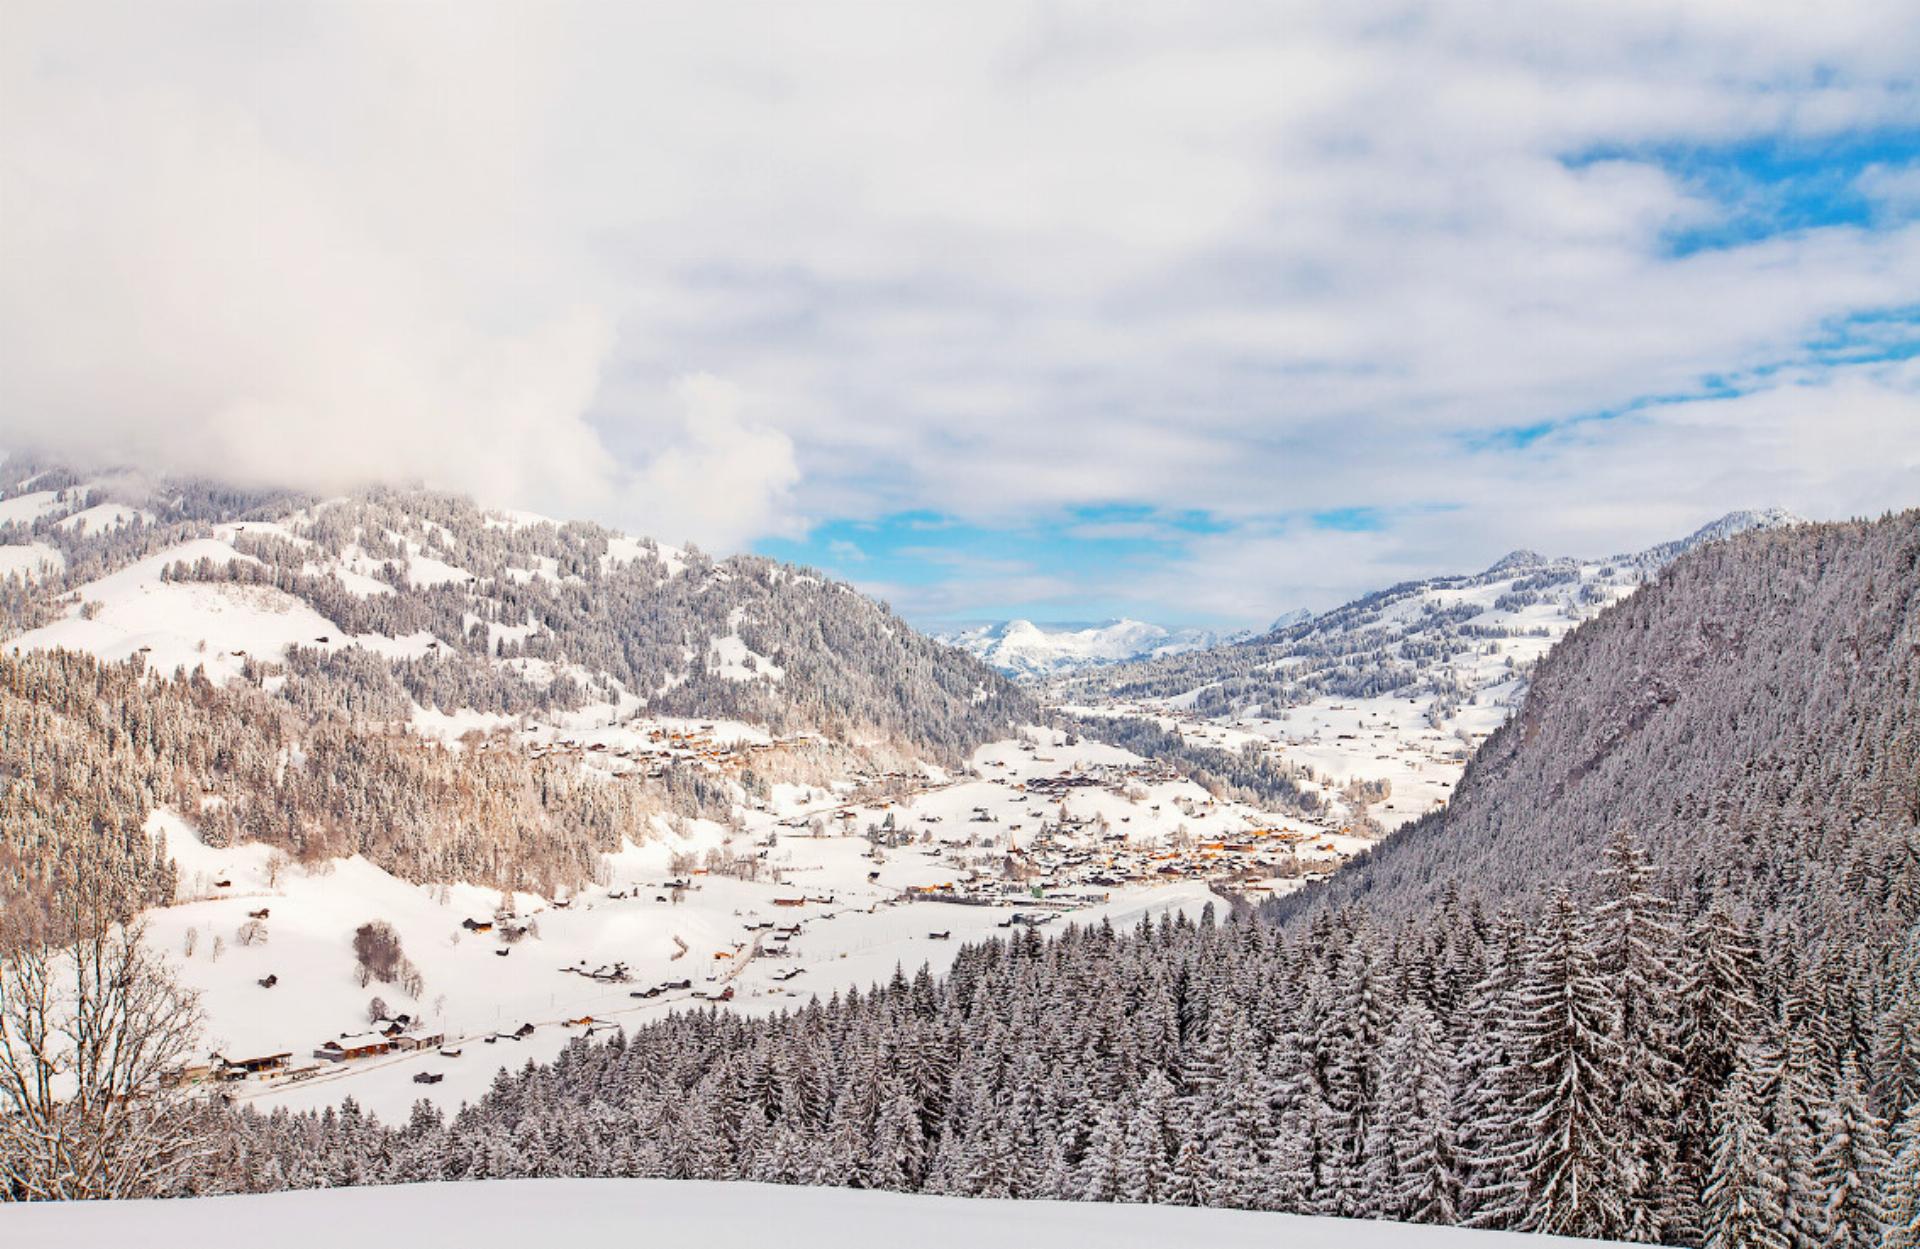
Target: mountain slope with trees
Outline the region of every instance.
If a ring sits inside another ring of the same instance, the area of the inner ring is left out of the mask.
[[[1537,667],[1524,707],[1476,754],[1449,808],[1416,822],[1321,888],[1275,904],[1282,914],[1359,899],[1392,913],[1420,906],[1449,885],[1498,897],[1553,882],[1591,862],[1614,827],[1633,827],[1661,866],[1684,875],[1696,892],[1729,891],[1760,910],[1804,909],[1903,879],[1920,808],[1920,512],[1874,522],[1794,527],[1702,546],[1565,640]]]
[[[743,720],[780,732],[818,731],[837,741],[891,747],[950,763],[1034,714],[1033,702],[985,664],[917,633],[881,604],[811,571],[744,554],[722,560],[589,525],[486,510],[465,498],[423,491],[375,490],[331,501],[244,492],[202,482],[152,481],[126,474],[84,477],[63,468],[7,461],[0,500],[0,549],[52,550],[59,559],[30,575],[20,559],[0,581],[0,611],[10,646],[83,648],[113,659],[149,649],[157,666],[238,671],[240,647],[194,646],[191,630],[219,628],[190,590],[200,586],[254,618],[287,622],[264,646],[249,637],[244,656],[255,684],[292,669],[309,710],[404,718],[409,710],[552,715],[600,705],[609,717],[634,713]]]
[[[1431,577],[1387,587],[1317,615],[1290,613],[1260,637],[1062,676],[1052,690],[1066,701],[1166,700],[1208,717],[1273,712],[1317,698],[1353,699],[1430,694],[1438,700],[1431,717],[1438,724],[1481,691],[1524,675],[1526,658],[1634,590],[1679,555],[1739,533],[1793,526],[1800,518],[1779,509],[1731,512],[1685,538],[1603,560],[1548,558],[1530,550],[1515,550],[1480,573]]]

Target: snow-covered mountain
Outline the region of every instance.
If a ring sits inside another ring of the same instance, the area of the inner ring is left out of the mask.
[[[1245,638],[1246,634],[1229,635],[1199,628],[1174,628],[1125,618],[1093,625],[1069,624],[1042,625],[1022,619],[973,626],[936,635],[936,639],[974,655],[1005,674],[1022,679],[1043,678],[1090,667],[1185,653]]]
[[[1433,697],[1435,723],[1450,720],[1453,710],[1484,695],[1508,704],[1524,687],[1525,673],[1562,635],[1632,591],[1673,560],[1698,546],[1753,530],[1804,523],[1784,509],[1733,512],[1683,538],[1607,559],[1550,558],[1528,549],[1515,550],[1479,573],[1433,577],[1390,587],[1321,614],[1289,613],[1260,637],[1059,675],[1056,692],[1077,701],[1154,700],[1212,717],[1276,710],[1325,698],[1358,699],[1389,695]]]
[[[1283,613],[1268,626],[1268,632],[1273,632],[1304,623],[1313,619],[1316,613],[1304,607]]]
[[[9,461],[0,468],[0,634],[11,648],[80,650],[114,662],[136,655],[161,674],[202,669],[215,684],[241,678],[274,692],[303,690],[303,711],[377,709],[378,719],[493,729],[527,716],[600,724],[641,713],[739,720],[783,733],[823,729],[838,740],[892,743],[931,758],[955,758],[1024,717],[1031,704],[994,671],[919,634],[881,605],[815,572],[747,555],[720,560],[587,524],[489,508],[455,495],[384,489],[327,500],[240,491],[210,482],[152,481],[137,473],[78,474],[60,467]]]

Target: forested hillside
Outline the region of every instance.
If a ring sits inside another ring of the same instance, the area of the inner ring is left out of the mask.
[[[813,729],[837,740],[894,746],[949,763],[1033,713],[1032,700],[978,660],[919,635],[884,606],[814,572],[747,555],[719,560],[586,524],[484,510],[465,497],[383,489],[327,501],[122,475],[82,477],[64,468],[8,461],[0,494],[0,605],[9,638],[30,648],[67,645],[118,659],[163,633],[181,644],[156,643],[155,661],[168,670],[233,658],[188,637],[199,600],[150,595],[151,586],[205,586],[233,596],[271,632],[275,615],[288,622],[264,649],[252,637],[244,656],[252,665],[289,665],[303,677],[304,709],[404,719],[414,707],[449,713],[560,713],[595,704],[615,713],[742,719],[781,733]]]
[[[58,652],[0,657],[0,922],[0,937],[58,908],[56,896],[80,897],[120,915],[174,900],[174,871],[147,819],[159,805],[191,814],[209,844],[259,840],[309,864],[357,853],[413,881],[460,880],[542,890],[590,879],[598,854],[646,837],[645,818],[671,802],[668,791],[592,779],[560,760],[537,759],[511,748],[458,751],[408,733],[332,716],[309,722],[283,701],[240,683],[221,688],[197,679],[154,679],[135,661],[108,665],[87,656]]]
[[[1842,920],[1859,910],[1860,893],[1905,879],[1920,815],[1920,511],[1877,521],[1758,532],[1702,547],[1562,642],[1536,670],[1524,707],[1475,756],[1450,808],[1410,826],[1324,886],[1275,904],[1281,915],[1360,898],[1389,915],[1417,911],[1447,885],[1496,898],[1543,887],[1589,864],[1613,828],[1632,827],[1661,865],[1697,895],[1726,892],[1766,915],[1790,911],[1811,920],[1836,907]]]
[[[1548,558],[1529,550],[1516,550],[1479,573],[1435,577],[1393,585],[1316,615],[1292,614],[1256,638],[1073,674],[1056,681],[1056,693],[1069,700],[1177,700],[1203,716],[1216,717],[1259,711],[1268,714],[1317,698],[1363,699],[1381,696],[1432,695],[1432,722],[1443,722],[1478,691],[1524,676],[1531,655],[1639,586],[1679,555],[1739,533],[1791,526],[1799,518],[1777,510],[1732,512],[1686,537],[1606,559]]]

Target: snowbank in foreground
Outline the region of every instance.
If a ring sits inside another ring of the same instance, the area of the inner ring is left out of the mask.
[[[650,1244],[697,1246],[701,1249],[854,1249],[859,1246],[912,1244],[917,1249],[965,1249],[1022,1244],[1099,1245],[1104,1249],[1167,1249],[1171,1246],[1278,1249],[1486,1249],[1500,1245],[1531,1249],[1594,1243],[1542,1237],[1222,1210],[1037,1202],[977,1201],[846,1190],[642,1180],[517,1180],[320,1191],[190,1201],[52,1204],[0,1207],[0,1240],[10,1244],[155,1249],[216,1249],[231,1245],[300,1249],[388,1243],[440,1245],[549,1245],[622,1232],[640,1234]]]

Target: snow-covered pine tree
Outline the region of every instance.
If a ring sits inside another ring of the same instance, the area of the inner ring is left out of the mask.
[[[1901,1118],[1894,1142],[1895,1152],[1884,1182],[1884,1225],[1882,1249],[1920,1249],[1920,1103],[1910,1107]]]
[[[1721,1094],[1715,1117],[1722,1127],[1711,1152],[1702,1201],[1703,1249],[1789,1249],[1791,1241],[1783,1228],[1782,1201],[1786,1186],[1775,1168],[1759,1107],[1761,1084],[1757,1058],[1750,1049],[1743,1050],[1739,1066]]]
[[[1672,1197],[1667,1185],[1673,1171],[1670,1122],[1677,1109],[1672,1005],[1677,984],[1677,935],[1666,900],[1655,890],[1653,869],[1635,835],[1622,823],[1611,834],[1597,878],[1594,926],[1597,973],[1613,993],[1615,1077],[1619,1093],[1620,1156],[1626,1219],[1621,1235],[1646,1242],[1661,1239]]]
[[[1370,1130],[1364,1181],[1379,1205],[1380,1217],[1406,1221],[1449,1224],[1457,1221],[1463,1181],[1453,1114],[1456,1108],[1455,1065],[1437,1020],[1425,1006],[1414,1002],[1403,1009],[1388,1038],[1381,1058],[1381,1096]]]
[[[1814,1165],[1814,1180],[1825,1196],[1822,1243],[1835,1249],[1872,1249],[1880,1240],[1884,1216],[1882,1181],[1889,1164],[1880,1122],[1871,1115],[1855,1069],[1848,1062],[1842,1069],[1823,1128],[1824,1139]]]
[[[1522,1090],[1529,1144],[1523,1168],[1528,1190],[1522,1225],[1527,1231],[1615,1239],[1627,1230],[1630,1177],[1621,1165],[1622,1139],[1612,992],[1599,976],[1590,926],[1568,888],[1555,888],[1541,914],[1518,995],[1514,1049],[1524,1080]]]
[[[1140,1091],[1137,1105],[1127,1125],[1124,1147],[1117,1176],[1119,1200],[1133,1202],[1156,1202],[1163,1199],[1180,1143],[1175,1131],[1176,1097],[1173,1085],[1161,1071],[1151,1072]]]

